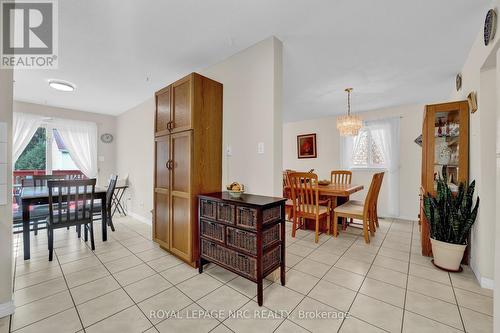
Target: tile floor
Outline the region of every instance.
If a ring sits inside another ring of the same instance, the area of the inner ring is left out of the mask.
[[[116,232],[110,234],[110,240],[105,243],[97,241],[95,254],[76,235],[74,230],[58,230],[55,237],[55,257],[53,262],[48,262],[46,235],[32,236],[32,260],[24,262],[22,250],[22,238],[16,234],[14,241],[15,269],[15,301],[17,308],[14,316],[0,320],[0,332],[117,332],[260,332],[460,332],[492,332],[492,291],[480,288],[469,268],[461,274],[450,274],[435,269],[428,259],[419,255],[418,223],[398,220],[383,220],[370,245],[366,245],[357,229],[350,228],[336,239],[322,234],[319,244],[315,244],[312,232],[300,231],[295,239],[287,235],[287,287],[266,280],[263,309],[257,306],[255,284],[215,266],[208,267],[201,276],[197,271],[168,254],[151,241],[150,227],[131,218],[116,218]],[[316,312],[329,318],[311,318]],[[338,317],[338,313],[349,313],[345,320]]]

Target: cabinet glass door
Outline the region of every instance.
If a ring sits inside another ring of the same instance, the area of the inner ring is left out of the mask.
[[[449,185],[450,189],[454,192],[458,190],[460,169],[459,171],[460,159],[460,138],[461,122],[459,109],[450,111],[434,113],[434,125],[433,129],[434,143],[434,166],[433,171],[434,189],[437,188],[436,180],[440,178],[445,178]]]

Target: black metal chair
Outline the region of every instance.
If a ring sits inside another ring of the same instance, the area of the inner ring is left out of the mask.
[[[116,175],[110,175],[109,183],[106,194],[106,206],[107,222],[113,232],[116,231],[112,220],[112,210],[113,194],[115,190],[117,182],[118,176]],[[101,201],[94,202],[94,220],[102,220],[102,210]]]
[[[88,241],[87,232],[90,232],[91,245],[91,249],[95,250],[93,227],[94,196],[95,192],[96,179],[87,179],[85,180],[50,180],[47,182],[49,198],[49,217],[47,221],[48,246],[49,250],[49,261],[52,261],[53,255],[54,229],[76,226],[78,231],[83,224],[85,231],[85,241]]]

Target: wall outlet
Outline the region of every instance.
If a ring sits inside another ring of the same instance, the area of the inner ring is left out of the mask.
[[[227,145],[226,148],[226,156],[228,157],[232,156],[232,147],[229,145]]]
[[[257,153],[260,154],[264,154],[264,144],[263,142],[259,142],[257,148]]]

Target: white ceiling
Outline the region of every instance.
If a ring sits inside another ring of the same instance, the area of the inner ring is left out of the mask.
[[[377,0],[209,0],[146,0],[65,0],[59,2],[59,70],[20,70],[15,73],[15,99],[25,101],[93,112],[117,115],[151,97],[154,91],[190,72],[202,69],[272,35],[282,40],[284,48],[284,120],[290,121],[334,115],[346,111],[344,87],[354,86],[353,103],[354,112],[411,103],[423,103],[447,98],[453,89],[455,74],[461,69],[474,39],[480,31],[489,0],[483,0]],[[47,80],[52,78],[67,80],[76,84],[77,90],[73,93],[56,92],[48,87]]]

